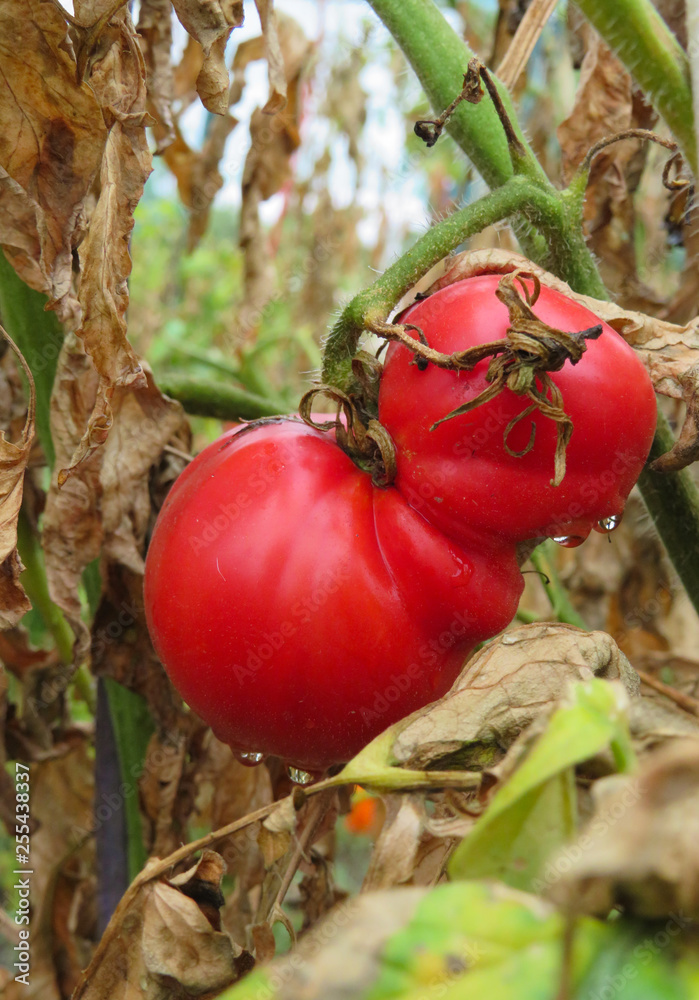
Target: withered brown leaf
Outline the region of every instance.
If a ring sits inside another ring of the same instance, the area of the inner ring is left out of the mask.
[[[647,756],[638,774],[626,777],[614,776],[596,783],[594,789],[597,805],[595,813],[575,844],[565,850],[565,865],[555,856],[547,868],[550,893],[556,901],[579,911],[606,914],[615,905],[622,905],[626,911],[643,917],[658,918],[679,912],[690,921],[699,917],[699,868],[697,861],[696,843],[699,836],[699,740],[675,740]]]
[[[197,40],[203,49],[205,58],[197,80],[197,90],[204,105],[209,111],[219,114],[227,114],[228,104],[229,76],[225,61],[225,50],[227,41],[232,29],[241,25],[244,17],[242,0],[172,0],[178,18],[189,34]]]
[[[97,98],[88,84],[76,82],[76,65],[65,22],[56,7],[45,0],[8,0],[0,6],[0,74],[11,83],[12,100],[0,101],[0,238],[9,259],[22,278],[34,288],[48,295],[61,320],[75,328],[81,312],[72,290],[72,252],[79,238],[83,205],[100,164],[108,132]]]
[[[138,25],[138,34],[147,70],[146,79],[149,110],[153,115],[159,127],[159,133],[157,139],[157,149],[160,153],[174,139],[174,127],[172,107],[174,93],[174,73],[171,61],[172,33],[172,8],[170,0],[141,0]]]
[[[453,687],[443,698],[398,724],[391,752],[396,763],[421,770],[435,765],[442,769],[454,764],[466,769],[487,767],[498,761],[523,730],[563,696],[570,682],[589,679],[592,675],[612,680],[621,679],[632,695],[638,692],[638,678],[610,636],[603,632],[587,632],[566,624],[533,624],[512,629],[490,643],[469,660]]]
[[[112,397],[112,430],[103,448],[101,439],[90,447],[83,462],[60,488],[55,470],[47,498],[43,534],[47,574],[53,599],[68,617],[84,651],[89,640],[82,618],[77,586],[84,568],[103,550],[104,557],[142,575],[144,539],[150,515],[148,472],[184,419],[181,407],[161,394],[146,371],[144,388],[118,389]],[[77,337],[68,334],[59,356],[51,404],[53,434],[58,471],[85,435],[85,426],[90,424],[101,381]]]
[[[18,348],[1,326],[0,335],[7,341],[19,360],[28,380],[30,396],[25,423],[19,439],[15,442],[8,439],[4,431],[0,430],[0,629],[14,626],[31,605],[18,578],[23,569],[17,550],[17,524],[23,496],[24,475],[34,435],[35,409],[35,394],[33,377]]]
[[[423,833],[425,816],[424,805],[421,798],[414,794],[409,795],[387,795],[385,799],[386,811],[386,818],[372,853],[371,860],[362,887],[363,892],[388,888],[408,882],[413,873],[421,835]]]
[[[127,1000],[160,1000],[164,993],[176,1000],[217,993],[237,978],[236,959],[241,951],[226,934],[216,929],[211,922],[211,904],[205,901],[216,896],[224,866],[218,855],[207,850],[197,866],[188,872],[169,881],[148,881],[129,901],[118,908],[106,930],[95,958],[86,971],[74,995],[74,1000],[102,1000],[117,995]],[[158,865],[154,858],[148,866]]]

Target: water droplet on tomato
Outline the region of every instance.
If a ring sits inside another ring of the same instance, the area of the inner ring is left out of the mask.
[[[564,547],[573,548],[582,544],[585,540],[585,538],[581,536],[571,535],[562,535],[558,536],[553,536],[553,541]]]
[[[602,519],[593,526],[595,530],[601,533],[606,534],[616,529],[622,521],[622,515],[612,515]]]
[[[289,765],[287,772],[290,779],[293,783],[300,785],[307,785],[313,781],[313,775],[301,769]]]
[[[234,754],[238,761],[245,766],[253,767],[261,763],[264,759],[265,755],[259,752],[242,752]]]

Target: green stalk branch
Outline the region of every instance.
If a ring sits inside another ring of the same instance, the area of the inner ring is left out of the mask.
[[[421,82],[431,104],[438,114],[451,104],[459,89],[473,52],[452,29],[431,0],[368,0],[402,50]],[[514,166],[504,130],[494,103],[487,94],[477,105],[463,102],[456,108],[447,125],[447,130],[473,163],[491,188],[501,187],[515,173],[530,180],[553,199],[558,193],[544,172],[520,128],[507,89],[490,73],[490,78],[497,88],[505,111],[522,148],[517,153]],[[524,253],[538,263],[557,274],[577,290],[604,297],[605,291],[593,260],[586,247],[576,214],[561,208],[556,225],[551,227],[546,220],[539,218],[533,206],[530,212],[522,205],[522,212],[513,219],[513,228]],[[550,235],[552,227],[557,236],[554,241]]]
[[[697,598],[699,594],[699,509],[699,491],[687,470],[677,473],[658,473],[651,471],[647,464],[639,480],[639,486],[645,503],[672,562],[695,607],[699,610]],[[659,412],[657,430],[649,458],[649,463],[669,451],[674,442],[672,432],[663,414]]]
[[[32,529],[24,512],[21,511],[18,519],[17,532],[18,550],[25,569],[21,575],[21,582],[33,606],[39,613],[55,642],[61,661],[65,664],[71,664],[73,660],[73,648],[74,636],[60,609],[51,601],[39,541]]]
[[[187,412],[196,415],[232,421],[240,419],[257,419],[261,417],[278,415],[288,412],[289,407],[284,401],[265,398],[224,382],[204,380],[174,373],[157,376],[157,384],[165,394],[181,402]]]
[[[367,323],[385,319],[406,292],[432,267],[467,239],[490,225],[509,217],[524,208],[541,221],[546,220],[550,229],[554,230],[563,210],[559,200],[524,178],[512,177],[506,183],[483,198],[461,209],[431,228],[371,286],[358,294],[347,306],[330,332],[325,347],[322,381],[345,391],[350,386],[352,377],[351,362]]]
[[[371,6],[391,33],[416,73],[436,114],[449,106],[460,89],[469,61],[476,55],[461,38],[454,32],[431,0],[369,0]],[[464,150],[490,187],[498,187],[504,184],[514,173],[507,141],[492,103],[489,99],[485,98],[477,105],[462,103],[456,108],[446,127],[459,146]],[[518,136],[528,153],[530,176],[535,177],[544,189],[552,189],[550,182],[525,140],[517,121],[507,89],[498,84],[500,95]]]
[[[567,592],[560,580],[553,556],[555,543],[548,539],[540,545],[531,553],[530,560],[534,568],[542,575],[542,584],[549,599],[554,616],[558,621],[587,630],[588,626],[570,602]]]
[[[678,141],[685,159],[697,176],[697,157],[689,61],[685,53],[661,16],[649,0],[576,0],[578,6],[629,71],[650,101],[662,116]]]

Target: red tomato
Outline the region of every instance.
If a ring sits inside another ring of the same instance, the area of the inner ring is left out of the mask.
[[[435,422],[485,389],[488,360],[480,362],[471,372],[445,370],[432,365],[420,371],[409,349],[394,343],[389,349],[380,388],[379,419],[393,437],[398,453],[397,488],[429,521],[454,538],[466,544],[473,531],[486,531],[514,541],[549,536],[581,541],[598,522],[618,517],[649,453],[657,418],[654,392],[649,376],[635,353],[606,323],[598,340],[588,340],[586,353],[574,367],[569,361],[551,376],[563,393],[563,406],[575,427],[566,454],[566,473],[561,485],[551,486],[557,432],[555,423],[538,412],[516,425],[507,440],[512,451],[526,448],[533,420],[537,431],[533,449],[521,458],[507,454],[502,437],[509,422],[527,406],[529,400],[506,389],[495,399],[429,430]],[[421,328],[430,347],[447,354],[503,337],[509,324],[508,310],[494,295],[501,275],[491,274],[458,281],[408,308],[398,320]],[[567,332],[582,331],[601,322],[582,306],[543,285],[533,312],[548,324]]]
[[[145,565],[145,605],[152,638],[166,670],[188,704],[238,753],[279,755],[295,766],[314,771],[348,760],[389,724],[448,691],[473,645],[503,629],[515,612],[523,584],[512,546],[486,539],[467,549],[444,537],[405,501],[396,488],[378,489],[329,436],[291,419],[262,423],[228,433],[204,450],[175,482],[157,521]]]

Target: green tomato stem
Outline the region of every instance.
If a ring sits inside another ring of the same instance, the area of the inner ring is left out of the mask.
[[[536,548],[531,554],[530,561],[538,573],[542,574],[542,584],[549,599],[554,616],[557,621],[576,626],[587,631],[588,626],[580,614],[575,610],[561,581],[555,566],[554,556],[556,543],[548,539]]]
[[[391,33],[416,73],[431,104],[437,114],[448,107],[460,89],[469,61],[476,55],[451,28],[432,0],[369,0],[371,6]],[[455,110],[446,127],[458,144],[467,154],[490,187],[500,187],[513,175],[514,171],[506,137],[491,101],[485,97],[477,104],[461,103]],[[508,91],[499,83],[498,88],[507,113],[525,150],[530,150],[517,123]],[[545,189],[552,187],[536,158],[529,151],[527,168]]]
[[[157,384],[165,394],[181,402],[187,412],[195,415],[218,418],[222,420],[255,419],[267,416],[274,416],[288,412],[288,406],[284,401],[269,399],[263,397],[223,382],[199,379],[174,373],[157,376]]]
[[[22,509],[19,516],[17,527],[17,545],[20,557],[25,568],[21,576],[20,581],[33,605],[40,615],[54,640],[61,660],[65,664],[71,664],[73,660],[73,633],[61,611],[51,600],[49,593],[40,544],[30,525],[26,515]]]
[[[578,6],[629,71],[654,107],[659,111],[676,138],[687,162],[697,176],[697,155],[689,61],[677,40],[650,0],[577,0]]]
[[[638,482],[644,501],[667,551],[669,557],[695,607],[699,612],[699,491],[687,470],[677,473],[655,473],[647,465]],[[674,442],[672,432],[664,415],[659,412],[657,429],[649,458],[649,463],[671,449]]]
[[[431,228],[373,284],[352,299],[329,334],[325,345],[322,381],[344,391],[352,382],[351,362],[367,323],[385,319],[407,291],[432,267],[470,237],[487,227],[512,215],[524,207],[539,218],[547,220],[550,228],[564,211],[556,198],[524,178],[512,176],[507,182],[479,200],[459,210]]]
[[[506,183],[513,174],[525,177],[547,194],[546,210],[542,216],[536,203],[520,206],[513,220],[513,227],[523,251],[531,259],[557,274],[577,290],[604,297],[606,293],[593,260],[584,242],[577,212],[570,212],[547,177],[523,134],[515,116],[508,91],[492,73],[490,78],[497,87],[504,110],[518,140],[517,147],[508,145],[504,128],[493,101],[486,95],[478,104],[460,103],[445,127],[474,164],[491,188],[496,188]],[[403,51],[420,81],[431,104],[439,112],[450,104],[460,87],[461,81],[473,52],[448,24],[432,0],[368,0]],[[552,206],[558,202],[558,218],[552,223]]]

